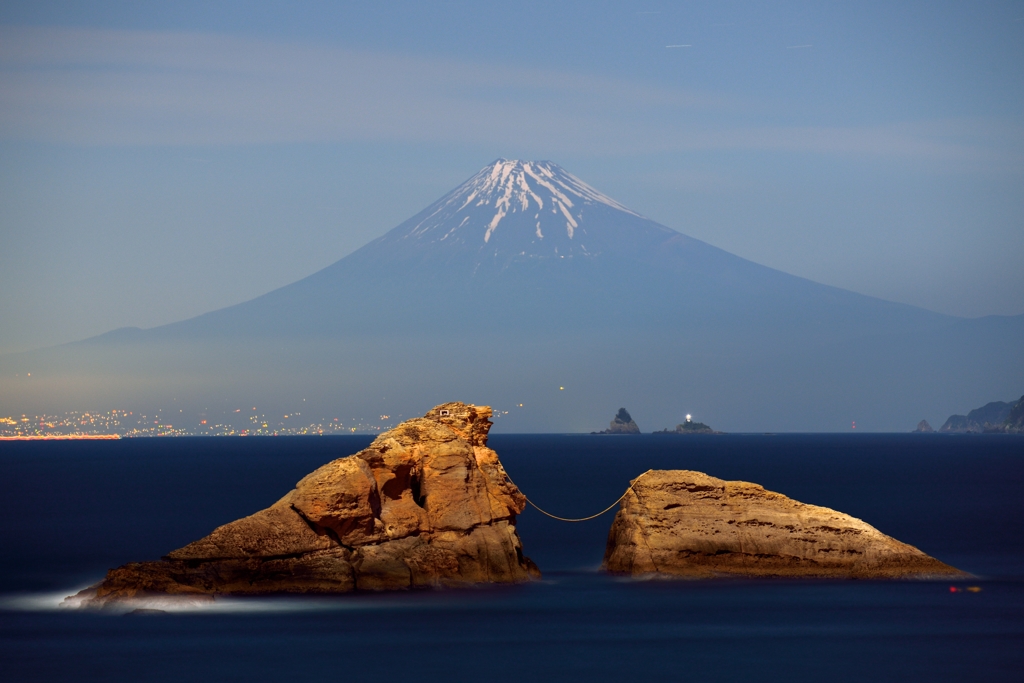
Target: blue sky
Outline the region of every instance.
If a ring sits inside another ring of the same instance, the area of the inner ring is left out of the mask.
[[[1024,4],[1012,3],[411,3],[5,3],[0,11],[0,353],[79,339],[125,325],[154,326],[248,299],[316,271],[398,224],[499,156],[552,160],[647,217],[749,259],[828,284],[963,317],[1024,312]]]

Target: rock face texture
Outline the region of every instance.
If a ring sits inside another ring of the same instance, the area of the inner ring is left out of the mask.
[[[931,433],[935,431],[933,429],[930,425],[926,420],[921,420],[914,431],[922,433]]]
[[[615,417],[611,422],[608,429],[596,433],[599,434],[620,434],[637,435],[641,433],[637,425],[625,408],[620,408]]]
[[[864,522],[831,509],[804,504],[751,483],[718,479],[699,472],[681,470],[651,471],[634,480],[633,492],[626,495],[611,526],[603,566],[609,572],[633,575],[659,575],[701,578],[725,576],[855,578],[932,578],[966,576],[962,572],[884,534]]]
[[[525,508],[525,497],[510,483],[496,453],[486,446],[491,408],[448,402],[377,437],[366,450],[324,465],[301,480],[292,491],[270,507],[215,529],[211,534],[171,553],[160,561],[128,564],[110,571],[102,583],[78,595],[80,605],[93,606],[151,596],[209,596],[218,594],[323,593],[485,583],[516,583],[540,576],[534,564],[524,556],[515,527],[516,515]]]

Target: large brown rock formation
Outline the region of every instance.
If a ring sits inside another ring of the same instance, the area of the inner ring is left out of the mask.
[[[967,576],[962,572],[884,534],[860,520],[827,508],[805,504],[751,483],[718,479],[693,470],[650,471],[633,481],[633,490],[624,497],[610,530],[603,567],[610,572],[634,575],[662,575],[701,578],[724,576],[775,577],[880,578],[931,578]]]
[[[277,593],[337,593],[358,590],[384,590],[428,586],[523,582],[540,574],[525,556],[515,528],[516,515],[524,509],[526,499],[508,479],[496,453],[486,446],[491,408],[449,402],[378,436],[366,450],[324,465],[301,480],[292,491],[270,507],[215,529],[211,534],[169,554],[161,561],[128,564],[110,571],[104,581],[79,595],[79,603],[94,606],[156,596],[247,595]]]

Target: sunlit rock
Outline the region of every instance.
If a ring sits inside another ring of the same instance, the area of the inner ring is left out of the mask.
[[[358,590],[385,590],[487,583],[517,583],[539,576],[538,570],[524,554],[514,523],[527,501],[508,479],[496,453],[486,446],[491,408],[448,402],[377,437],[366,450],[324,465],[301,480],[294,489],[270,507],[220,527],[207,536],[170,553],[160,561],[131,563],[110,571],[104,581],[74,597],[73,605],[98,606],[174,596],[201,598],[217,595],[251,595],[281,593],[339,593]]]
[[[603,566],[608,571],[621,574],[705,578],[725,576],[855,578],[943,578],[967,576],[960,571],[882,533],[859,519],[827,508],[801,503],[752,483],[721,480],[699,472],[683,470],[651,471],[634,480],[632,490],[624,498],[610,530]]]

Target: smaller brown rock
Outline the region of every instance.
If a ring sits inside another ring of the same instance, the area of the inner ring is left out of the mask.
[[[623,498],[610,530],[603,567],[609,572],[633,575],[656,575],[704,578],[723,576],[853,578],[940,578],[963,577],[968,575],[882,533],[859,519],[827,508],[801,503],[752,483],[721,480],[699,472],[683,470],[651,471],[634,480],[632,491]]]

